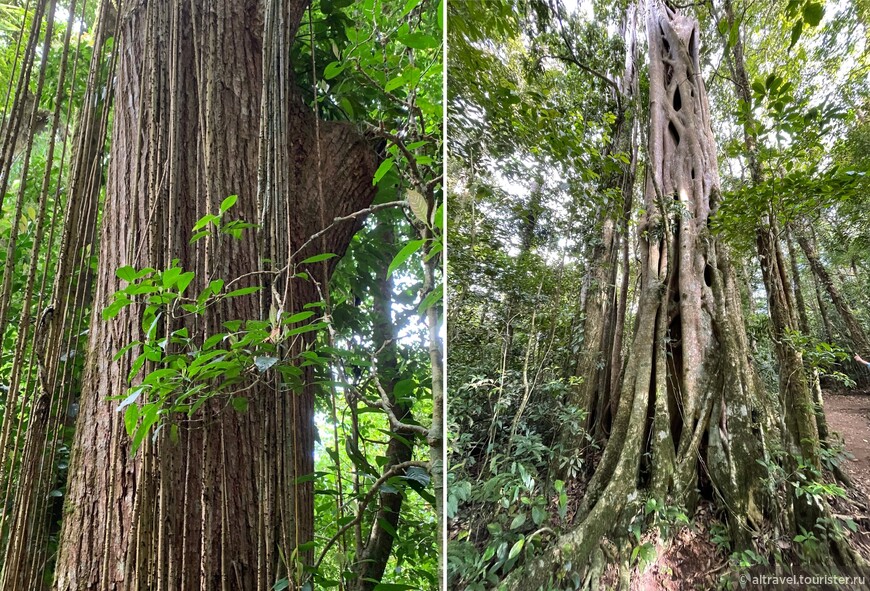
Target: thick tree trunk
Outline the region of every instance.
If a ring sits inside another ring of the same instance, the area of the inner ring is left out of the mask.
[[[266,19],[258,1],[221,0],[206,6],[174,0],[125,2],[120,39],[112,154],[103,221],[95,303],[55,581],[55,590],[267,590],[284,574],[296,581],[303,579],[298,564],[310,561],[310,552],[293,553],[295,548],[313,538],[313,486],[296,480],[313,472],[313,387],[310,383],[298,394],[278,385],[251,388],[247,413],[227,409],[226,400],[211,399],[189,423],[181,422],[177,443],[172,441],[167,428],[132,456],[121,415],[107,398],[125,393],[132,354],[111,362],[119,348],[142,337],[137,305],[105,323],[99,314],[120,286],[114,272],[122,265],[166,269],[174,258],[197,275],[188,290],[195,293],[217,277],[228,281],[257,269],[266,258],[279,268],[314,234],[334,218],[367,206],[373,197],[374,157],[350,126],[317,123],[295,92],[285,93],[280,105],[273,96],[293,86],[293,71],[285,56],[308,2],[266,2]],[[231,194],[240,196],[230,217],[261,222],[261,240],[248,233],[240,240],[214,236],[189,245],[190,228]],[[226,301],[197,321],[185,321],[197,339],[219,332],[226,319],[264,319],[264,304],[254,295]],[[289,315],[320,297],[314,283],[279,275],[263,292],[276,295],[272,303]],[[343,253],[355,227],[339,226],[299,254],[303,257],[319,252]],[[306,270],[324,286],[331,267],[319,265]],[[267,26],[283,22],[281,45]],[[167,322],[164,331],[179,329],[182,324]],[[250,276],[233,287],[256,284]]]
[[[619,405],[604,455],[589,485],[579,514],[583,520],[576,530],[555,541],[546,555],[509,580],[511,588],[536,589],[549,579],[555,566],[570,562],[583,570],[603,535],[621,536],[644,494],[676,505],[693,504],[701,475],[712,482],[725,509],[737,547],[746,546],[748,523],[760,522],[763,493],[757,460],[765,457],[764,437],[772,427],[762,421],[770,415],[748,360],[738,289],[726,249],[708,229],[708,220],[719,200],[719,179],[705,87],[700,75],[698,23],[656,0],[648,2],[648,30],[650,65],[650,110],[649,167],[645,196],[646,215],[639,225],[641,289],[635,332],[622,380]]]

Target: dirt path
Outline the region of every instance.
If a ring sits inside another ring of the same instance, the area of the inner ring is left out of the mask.
[[[842,462],[841,466],[857,487],[861,488],[865,496],[870,497],[870,394],[833,394],[829,393],[824,399],[824,407],[829,429],[840,434],[844,439],[847,451],[855,457]]]

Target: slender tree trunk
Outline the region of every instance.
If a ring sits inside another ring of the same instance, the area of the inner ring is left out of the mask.
[[[814,465],[819,466],[818,434],[812,401],[812,394],[807,381],[800,352],[787,341],[786,337],[789,332],[797,329],[797,318],[790,296],[791,285],[780,246],[778,226],[774,214],[770,212],[756,229],[756,244],[768,301],[769,312],[774,336],[774,346],[779,367],[779,392],[785,415],[786,441],[795,455],[800,455]],[[730,61],[736,93],[741,100],[751,104],[751,91],[745,67],[742,41],[739,37],[731,47]],[[758,141],[751,126],[748,122],[744,127],[744,141],[752,182],[757,186],[765,180],[758,157]],[[734,26],[735,18],[730,0],[725,0],[724,6],[725,14],[729,26]],[[803,523],[807,526],[813,526],[814,520],[811,516],[807,516],[813,523]]]
[[[827,343],[834,343],[834,337],[836,333],[827,310],[827,306],[823,299],[821,288],[820,288],[818,279],[814,273],[812,274],[814,290],[816,300],[819,310],[819,315],[821,319],[823,332]]]
[[[133,456],[121,415],[107,398],[125,393],[133,354],[111,361],[121,347],[142,337],[138,305],[129,307],[111,321],[103,321],[100,313],[120,286],[114,272],[122,265],[166,269],[174,259],[197,275],[188,290],[195,293],[217,277],[228,281],[258,269],[265,258],[278,268],[314,234],[335,217],[366,207],[373,197],[371,179],[375,165],[373,155],[350,126],[319,123],[299,100],[287,54],[308,2],[268,2],[220,0],[207,6],[175,0],[124,3],[116,85],[116,108],[90,339],[56,571],[55,590],[265,590],[284,574],[297,583],[304,578],[298,565],[310,561],[310,553],[293,550],[313,538],[313,486],[297,479],[313,472],[313,390],[311,370],[303,370],[304,391],[289,392],[279,384],[251,388],[247,413],[235,412],[223,400],[211,399],[189,423],[181,422],[176,442],[165,428]],[[249,232],[239,241],[218,234],[190,245],[190,228],[232,193],[240,197],[229,216],[261,223],[260,238]],[[197,320],[183,322],[198,339],[221,331],[226,319],[264,319],[264,303],[255,295],[229,299]],[[287,315],[320,298],[315,283],[277,273],[264,291]],[[321,251],[342,255],[355,228],[350,224],[338,226],[300,252],[302,258]],[[300,267],[326,289],[330,266]],[[181,322],[167,322],[164,331],[180,328]],[[236,283],[237,287],[256,284],[251,277]],[[308,343],[298,343],[293,352],[298,354]]]
[[[804,300],[796,251],[789,231],[786,236],[793,281],[794,292],[800,331],[807,336],[811,336],[805,300]],[[819,438],[821,442],[827,442],[829,435],[824,409],[824,405],[818,368],[812,367],[810,379]]]
[[[373,334],[375,346],[382,349],[377,361],[378,378],[395,415],[400,422],[406,423],[414,420],[409,405],[397,399],[395,389],[400,377],[398,364],[399,356],[396,331],[392,319],[393,282],[387,275],[388,258],[377,272],[377,290],[374,294],[374,311],[376,316]],[[378,506],[369,531],[360,554],[356,559],[353,567],[358,577],[353,588],[362,591],[372,591],[382,578],[394,545],[393,532],[398,529],[403,497],[402,493],[380,491],[378,497]],[[387,461],[381,469],[385,473],[397,465],[411,460],[414,449],[405,442],[413,442],[415,436],[413,432],[398,430],[398,437],[390,437],[385,454]],[[381,225],[380,238],[384,244],[392,244],[394,239],[392,229],[386,225]]]
[[[870,341],[845,299],[840,292],[819,258],[814,245],[804,235],[798,235],[797,240],[807,258],[813,272],[832,300],[837,311],[846,326],[852,345],[861,353],[866,354],[870,353]]]
[[[810,335],[809,321],[807,314],[807,308],[803,293],[798,262],[791,234],[787,230],[786,239],[788,250],[793,282],[793,287],[798,316],[798,325],[802,333],[806,335]]]

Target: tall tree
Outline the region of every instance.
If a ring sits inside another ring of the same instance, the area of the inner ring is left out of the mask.
[[[374,154],[350,125],[321,122],[302,104],[286,52],[306,11],[308,2],[221,2],[209,7],[169,1],[126,3],[123,7],[111,160],[87,368],[85,373],[55,585],[58,590],[93,588],[268,589],[285,568],[299,581],[311,553],[299,548],[313,538],[312,482],[301,477],[313,473],[313,389],[310,369],[302,392],[286,391],[277,379],[250,384],[248,412],[235,412],[218,399],[207,402],[205,423],[183,425],[175,438],[164,430],[134,456],[117,404],[107,399],[123,392],[135,355],[129,352],[118,365],[109,360],[129,342],[146,338],[134,306],[106,324],[99,314],[120,286],[116,272],[126,266],[166,269],[176,264],[196,275],[191,286],[203,291],[214,278],[239,278],[269,259],[265,303],[253,294],[226,301],[198,321],[165,319],[164,335],[201,321],[206,335],[218,334],[229,319],[261,317],[271,304],[290,316],[319,299],[315,282],[297,277],[304,270],[325,286],[332,263],[288,268],[310,255],[323,252],[344,253],[354,224],[338,225],[313,243],[307,240],[337,218],[366,207],[373,197]],[[216,214],[228,195],[238,195],[237,216],[261,222],[262,244],[251,231],[237,241],[213,234],[191,246],[188,233],[205,214]],[[236,283],[240,289],[260,283],[251,276]],[[299,353],[307,347],[305,340],[294,345]]]
[[[706,89],[700,74],[700,32],[697,22],[664,2],[653,0],[647,3],[647,33],[649,52],[649,166],[645,190],[644,216],[639,225],[641,290],[634,336],[621,384],[621,394],[611,436],[579,507],[580,524],[551,545],[542,559],[534,559],[521,575],[509,577],[510,588],[536,588],[557,575],[555,565],[591,563],[602,535],[618,538],[636,509],[631,502],[645,496],[694,507],[699,479],[710,478],[726,515],[736,547],[749,547],[749,531],[767,519],[777,520],[776,501],[764,488],[758,459],[771,460],[768,440],[776,437],[775,410],[766,398],[749,360],[739,293],[726,244],[709,230],[709,221],[721,202],[716,145],[712,132]],[[808,448],[806,457],[816,457],[818,441],[809,392],[806,388],[806,405],[795,399],[787,403],[806,410],[803,414],[790,410],[783,437]]]

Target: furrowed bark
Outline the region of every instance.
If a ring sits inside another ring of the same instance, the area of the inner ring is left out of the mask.
[[[302,392],[287,391],[277,380],[250,388],[248,412],[236,412],[222,399],[209,400],[192,422],[181,421],[177,443],[166,428],[133,456],[117,403],[106,399],[125,393],[133,353],[111,362],[119,348],[142,337],[138,306],[131,306],[109,322],[99,315],[120,285],[114,273],[121,265],[166,269],[173,259],[197,275],[188,292],[197,293],[213,279],[231,280],[257,270],[267,258],[276,270],[320,252],[342,255],[357,226],[343,223],[310,244],[308,238],[339,217],[367,207],[373,198],[374,154],[350,125],[320,122],[301,101],[287,55],[308,3],[304,1],[267,2],[222,0],[208,5],[171,0],[123,3],[114,125],[90,338],[54,587],[57,591],[131,589],[266,590],[285,574],[297,585],[306,577],[299,567],[311,560],[310,553],[293,550],[313,538],[313,485],[298,478],[312,473],[314,436],[312,371],[305,368]],[[337,259],[321,264],[302,266],[280,274],[262,290],[273,300],[264,303],[255,295],[231,298],[196,320],[167,321],[162,331],[186,327],[199,339],[223,330],[222,322],[233,319],[263,319],[271,303],[288,315],[319,299]],[[222,200],[233,193],[240,198],[227,217],[261,223],[259,236],[248,229],[240,240],[214,235],[190,245],[190,229],[205,214],[216,213]],[[293,345],[294,356],[311,345],[308,339]],[[234,284],[239,288],[257,284],[251,276]],[[306,270],[312,281],[289,276]]]

